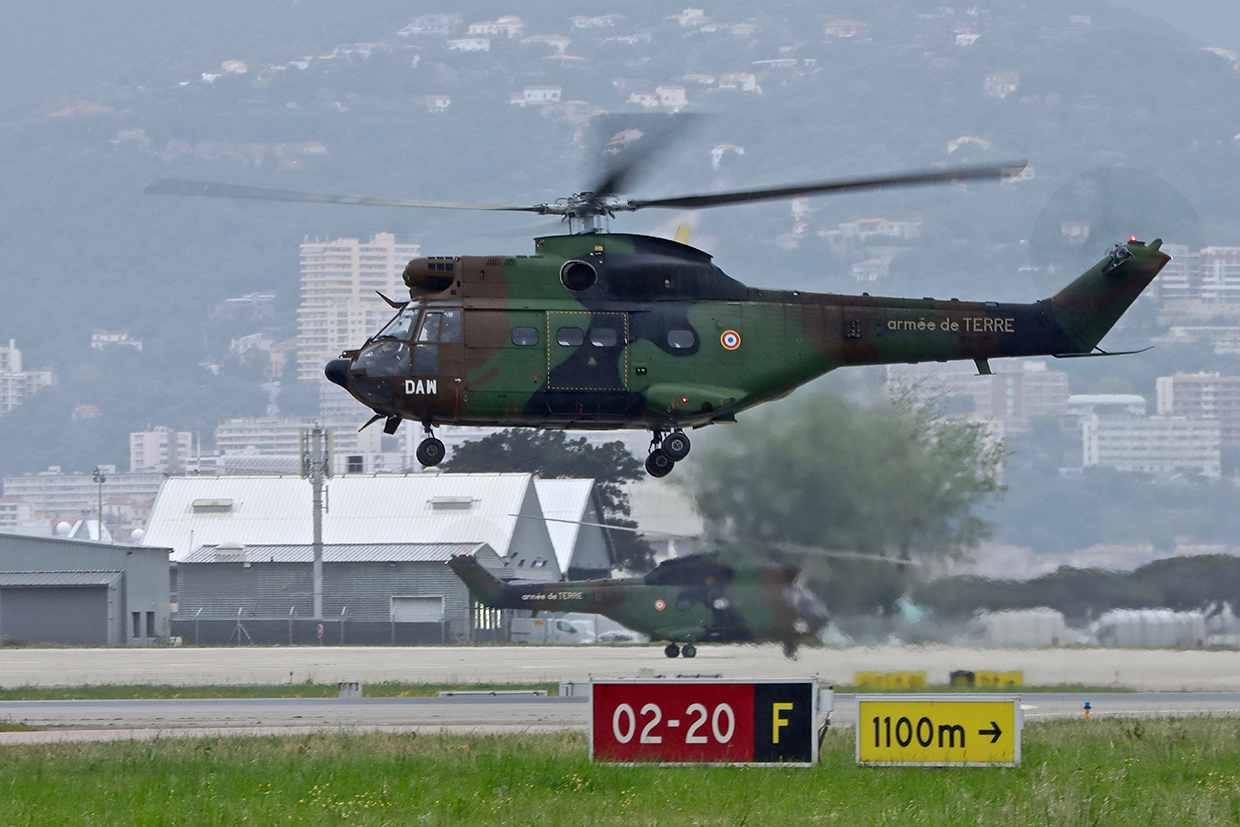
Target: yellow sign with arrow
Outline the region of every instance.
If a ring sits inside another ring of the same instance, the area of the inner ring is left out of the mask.
[[[856,758],[858,764],[880,766],[1018,766],[1021,759],[1021,736],[1023,721],[1018,696],[1004,695],[909,694],[883,695],[859,695]]]

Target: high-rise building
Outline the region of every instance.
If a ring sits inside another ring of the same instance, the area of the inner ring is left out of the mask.
[[[907,388],[923,400],[940,397],[948,410],[964,413],[975,419],[991,421],[1002,425],[1005,431],[1022,431],[1028,429],[1030,420],[1043,415],[1066,414],[1069,391],[1068,375],[1062,371],[1049,370],[1045,361],[1013,360],[990,360],[992,375],[978,375],[976,366],[970,361],[888,366],[888,385]]]
[[[193,451],[193,434],[187,431],[177,432],[165,426],[159,426],[147,431],[130,433],[130,472],[155,471],[178,471]]]
[[[54,379],[51,371],[28,371],[23,369],[23,359],[21,350],[16,347],[15,340],[10,339],[7,347],[0,344],[0,415],[7,413],[44,387],[53,384]]]
[[[1095,413],[1082,417],[1083,466],[1108,466],[1121,471],[1145,473],[1161,476],[1191,475],[1217,479],[1221,474],[1220,431],[1218,421],[1172,417],[1102,416]]]
[[[1216,372],[1202,372],[1191,374],[1178,373],[1171,376],[1157,377],[1156,384],[1158,414],[1166,416],[1184,416],[1196,419],[1216,420],[1220,423],[1222,443],[1229,445],[1240,445],[1240,376],[1223,376]]]
[[[381,291],[395,300],[408,299],[408,290],[401,278],[408,261],[420,254],[418,244],[398,244],[392,233],[378,233],[365,243],[354,237],[324,242],[306,242],[301,245],[301,303],[298,310],[298,379],[321,381],[324,364],[344,350],[358,347],[395,313],[375,292]]]

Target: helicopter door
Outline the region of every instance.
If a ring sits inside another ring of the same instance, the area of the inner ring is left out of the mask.
[[[547,311],[547,352],[550,369],[547,386],[550,391],[625,391],[627,387],[628,314],[619,312]],[[586,403],[585,409],[595,407]]]
[[[423,387],[430,388],[429,382],[434,381],[436,413],[441,416],[455,416],[459,410],[464,364],[464,351],[462,331],[462,311],[460,307],[432,307],[425,311],[414,339],[412,363],[412,376],[415,383],[422,381]]]

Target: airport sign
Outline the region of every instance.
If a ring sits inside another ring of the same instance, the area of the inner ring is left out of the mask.
[[[626,763],[700,763],[746,765],[811,766],[818,761],[817,729],[819,694],[817,679],[736,682],[717,680],[632,680],[596,681],[591,683],[591,757],[593,761]]]
[[[1021,759],[1021,737],[1023,719],[1018,696],[979,694],[877,694],[858,696],[858,724],[856,733],[856,760],[858,764],[874,766],[1018,766]]]

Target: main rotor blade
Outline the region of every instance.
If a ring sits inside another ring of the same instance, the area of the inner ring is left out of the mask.
[[[627,532],[650,537],[659,537],[684,540],[703,540],[710,542],[721,540],[732,543],[751,542],[757,545],[764,545],[774,549],[797,554],[890,563],[897,565],[920,565],[915,561],[851,551],[838,550],[777,541],[771,542],[743,541],[735,537],[724,537],[717,535],[706,535],[702,537],[694,537],[682,534],[645,530],[639,527],[621,526],[601,523],[513,513],[508,515],[515,518],[536,519],[549,523],[560,523]]]
[[[849,191],[869,190],[895,186],[913,186],[960,181],[1011,177],[1025,168],[1026,161],[1014,161],[1006,164],[898,174],[888,176],[845,179],[783,187],[755,189],[647,200],[630,200],[619,209],[635,210],[648,207],[677,208],[702,208],[723,205]]]
[[[702,115],[687,113],[662,114],[646,113],[608,113],[594,116],[590,124],[596,157],[601,169],[589,192],[601,198],[625,192],[639,174],[654,160],[684,138],[690,129],[701,123]]]
[[[286,190],[249,186],[224,184],[174,179],[160,179],[151,183],[144,191],[149,194],[159,194],[271,201],[401,207],[546,213],[548,209],[546,205],[520,206],[373,198]]]

